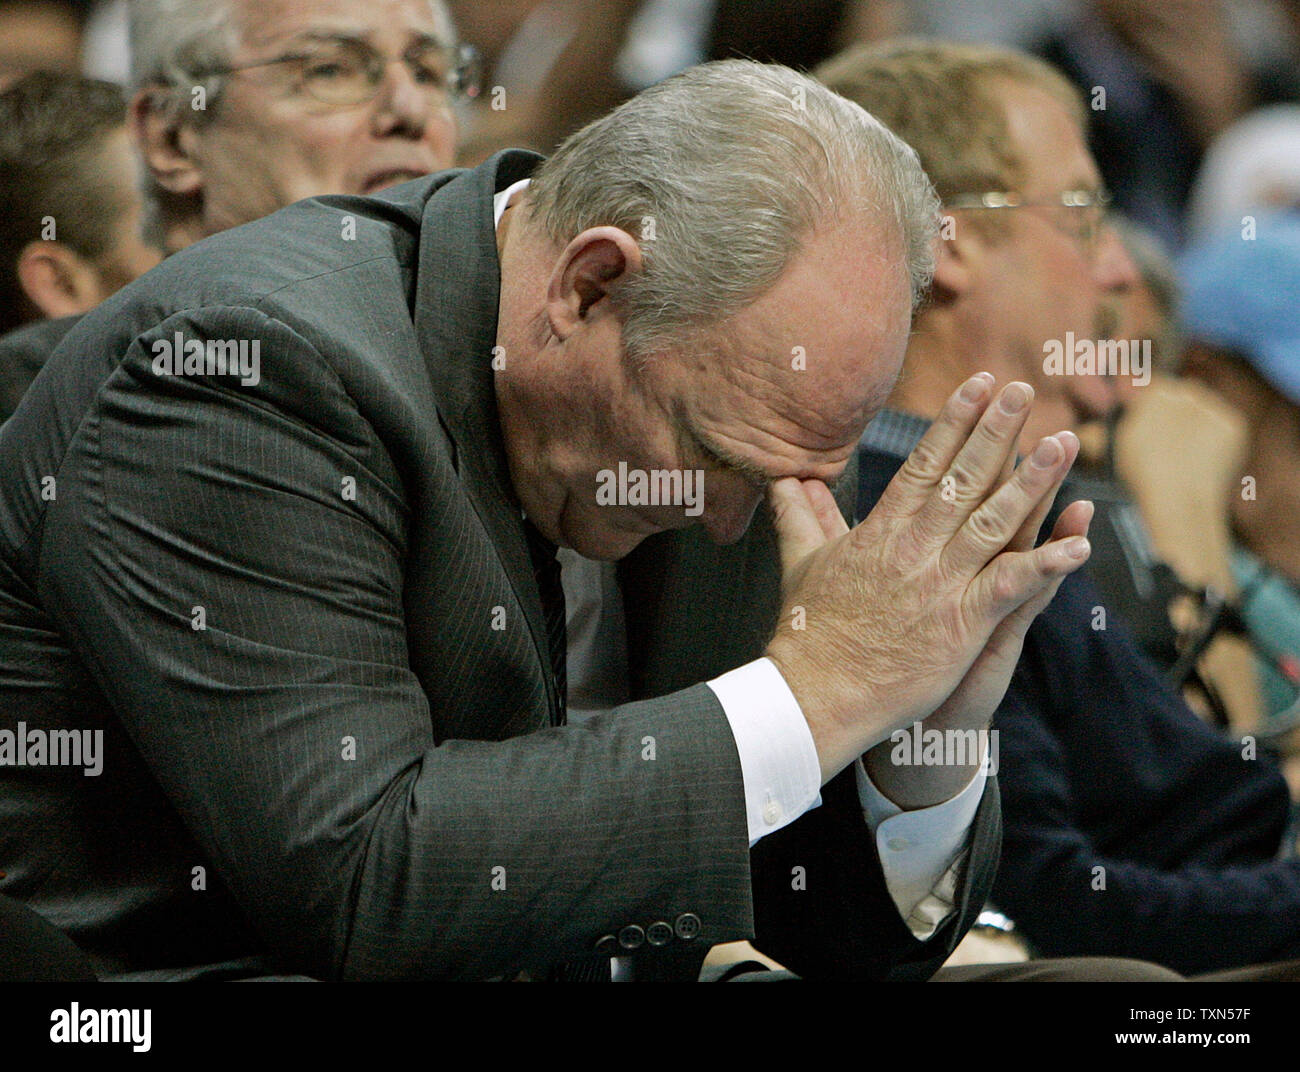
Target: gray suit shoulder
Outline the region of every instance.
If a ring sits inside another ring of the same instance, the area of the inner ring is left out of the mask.
[[[409,320],[406,303],[418,256],[419,226],[425,202],[445,179],[437,174],[397,188],[398,196],[385,198],[331,197],[305,200],[251,223],[214,235],[177,253],[85,315],[50,361],[60,406],[74,422],[138,343],[145,351],[135,359],[145,370],[158,342],[209,338],[214,331],[233,343],[259,341],[263,374],[258,384],[240,383],[241,390],[277,394],[271,401],[310,415],[323,376],[348,378],[340,369],[376,360],[383,349],[393,349],[391,337],[381,346],[366,337],[367,309],[389,323]],[[309,345],[285,348],[292,335]]]
[[[43,320],[22,326],[0,337],[0,423],[9,417],[50,355],[66,335],[81,320],[80,315]]]
[[[438,175],[404,185],[415,188],[405,200],[335,196],[308,199],[247,224],[213,235],[179,252],[132,285],[141,299],[146,294],[158,301],[159,311],[173,312],[212,306],[260,306],[278,293],[305,282],[353,270],[359,266],[380,261],[411,269],[417,256],[420,220],[424,203],[438,185]]]

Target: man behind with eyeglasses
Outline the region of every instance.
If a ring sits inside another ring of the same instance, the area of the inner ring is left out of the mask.
[[[130,124],[146,170],[144,236],[170,254],[207,236],[259,218],[301,199],[326,194],[368,194],[453,165],[457,134],[453,102],[477,94],[477,62],[471,47],[457,44],[451,18],[442,0],[383,0],[362,4],[338,0],[131,0],[132,88]],[[0,339],[0,365],[37,368],[77,321],[76,317],[38,323]]]
[[[452,101],[477,90],[471,50],[456,45],[452,22],[441,0],[381,0],[364,4],[333,0],[136,0],[132,3],[134,126],[152,178],[151,198],[170,251],[210,234],[263,216],[293,202],[322,194],[366,194],[452,165],[456,136]]]
[[[1300,860],[1279,858],[1290,805],[1284,779],[1250,742],[1230,741],[1199,719],[1154,671],[1084,570],[1064,580],[1056,598],[1027,632],[1023,654],[995,717],[1005,837],[992,899],[1041,954],[1057,957],[1117,956],[1149,960],[1200,978],[1300,978],[1300,908]],[[1083,101],[1058,72],[1034,58],[1008,50],[934,42],[896,41],[843,54],[816,71],[822,82],[868,109],[916,150],[944,203],[945,226],[929,300],[916,317],[900,380],[888,405],[866,430],[860,449],[860,515],[869,511],[942,406],[947,391],[979,368],[1033,383],[1036,403],[1018,442],[1027,455],[1043,427],[1060,428],[1107,412],[1117,402],[1115,376],[1051,374],[1043,344],[1067,337],[1103,339],[1108,332],[1106,299],[1135,284],[1137,271],[1103,212],[1099,173],[1083,141]],[[909,758],[900,748],[890,762]]]

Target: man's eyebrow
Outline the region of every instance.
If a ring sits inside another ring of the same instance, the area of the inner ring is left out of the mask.
[[[451,42],[433,32],[420,32],[413,35],[413,42],[404,50],[408,52],[423,49],[451,47]]]
[[[371,35],[370,31],[358,29],[354,31],[342,30],[318,30],[309,29],[296,32],[289,36],[284,43],[289,44],[348,43],[367,40]]]
[[[327,30],[317,30],[309,29],[293,33],[284,44],[291,47],[296,44],[370,43],[374,31],[369,28],[358,28],[354,30],[341,29]],[[445,48],[449,43],[435,32],[420,31],[413,34],[413,40],[404,50],[404,52],[433,48]]]

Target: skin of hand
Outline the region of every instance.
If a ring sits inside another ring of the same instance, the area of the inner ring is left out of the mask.
[[[770,498],[781,555],[785,596],[781,622],[766,652],[783,674],[810,725],[824,783],[859,756],[883,744],[893,731],[933,717],[935,727],[986,728],[1008,684],[1030,622],[1052,598],[1061,580],[1087,561],[1091,503],[1075,503],[1061,513],[1050,540],[1034,549],[1034,539],[1077,452],[1078,440],[1069,432],[1043,438],[1030,456],[1013,469],[1016,445],[1034,394],[1027,384],[1011,383],[994,397],[992,376],[981,372],[955,392],[868,517],[849,531],[826,485],[815,480],[782,479],[771,484]],[[973,767],[892,767],[878,751],[867,760],[877,787],[902,807],[925,807],[949,798],[971,779]]]
[[[1115,454],[1117,473],[1138,502],[1158,553],[1186,580],[1194,584],[1213,584],[1230,593],[1235,590],[1227,555],[1229,545],[1227,503],[1245,457],[1247,430],[1244,421],[1205,386],[1154,375],[1150,384],[1134,392],[1116,431]]]
[[[1115,455],[1118,474],[1137,502],[1157,553],[1184,581],[1195,586],[1212,586],[1230,598],[1239,591],[1230,566],[1231,534],[1227,504],[1238,488],[1237,480],[1246,457],[1249,434],[1245,420],[1211,390],[1193,381],[1154,376],[1148,386],[1135,390],[1116,431]],[[1201,659],[1200,670],[1218,692],[1234,729],[1245,732],[1258,727],[1263,709],[1252,649],[1243,639],[1224,634],[1214,640]],[[1186,629],[1198,617],[1191,607],[1172,607],[1175,625]],[[1188,697],[1198,707],[1196,696]]]
[[[1230,34],[1223,5],[1217,0],[1107,0],[1101,6],[1112,26],[1146,64],[1153,77],[1171,89],[1182,103],[1193,133],[1204,146],[1249,107],[1248,83],[1239,54]]]

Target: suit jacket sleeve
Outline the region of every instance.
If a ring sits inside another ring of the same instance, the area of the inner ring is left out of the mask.
[[[59,471],[59,497],[41,536],[40,591],[204,853],[284,968],[330,978],[489,978],[589,953],[601,935],[694,912],[702,921],[699,946],[743,936],[752,918],[744,805],[738,759],[724,714],[707,685],[624,707],[581,726],[542,730],[502,740],[436,739],[427,692],[409,667],[408,626],[422,608],[404,605],[404,567],[412,525],[401,474],[341,383],[309,342],[286,324],[250,307],[209,307],[173,315],[135,339],[81,424]],[[257,385],[204,376],[158,377],[151,374],[152,345],[181,331],[187,339],[260,339],[263,366]],[[463,639],[463,657],[444,668],[450,681],[494,672],[474,623],[450,619],[433,625]],[[479,576],[462,579],[468,605]]]
[[[991,889],[998,860],[1000,832],[1000,807],[996,778],[990,778],[972,826],[968,853],[959,882],[955,911],[927,941],[917,941],[903,920],[887,889],[875,845],[867,830],[851,771],[848,778],[842,774],[823,788],[823,804],[791,825],[762,840],[753,848],[756,946],[806,978],[923,981],[935,973],[975,921]]]

